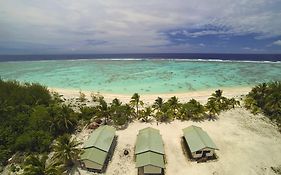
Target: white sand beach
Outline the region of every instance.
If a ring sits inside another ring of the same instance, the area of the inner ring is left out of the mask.
[[[156,98],[159,97],[163,98],[165,100],[169,99],[170,97],[174,96],[178,97],[181,102],[185,102],[188,101],[193,98],[203,103],[205,103],[210,95],[215,92],[216,89],[207,89],[209,90],[199,91],[194,91],[183,93],[177,93],[155,94],[140,94],[141,99],[145,104],[149,104],[153,103]],[[101,93],[89,91],[80,91],[86,95],[86,98],[91,99],[91,93],[98,94],[104,96],[104,97],[107,102],[111,102],[114,98],[118,98],[120,100],[125,103],[127,103],[130,101],[132,94],[129,95],[119,94]],[[227,97],[239,97],[248,93],[251,89],[251,87],[242,87],[238,88],[232,87],[234,88],[224,88],[220,89],[223,90],[223,95]],[[49,88],[50,91],[54,91],[59,93],[63,95],[66,99],[74,98],[78,98],[79,96],[79,91],[77,90],[69,89],[53,88]]]
[[[221,113],[218,120],[214,121],[195,122],[189,121],[180,121],[176,120],[170,123],[161,123],[157,124],[156,122],[144,123],[140,121],[136,121],[130,124],[126,129],[117,131],[118,140],[116,148],[112,159],[109,164],[105,174],[108,175],[136,175],[137,171],[134,160],[134,147],[138,131],[143,128],[150,126],[159,129],[164,142],[166,160],[167,162],[165,172],[168,175],[185,175],[189,174],[216,175],[269,175],[274,174],[270,167],[281,166],[281,154],[280,150],[281,144],[281,135],[276,128],[268,119],[261,115],[254,116],[248,111],[243,108],[238,108]],[[191,125],[195,125],[200,127],[207,132],[216,144],[219,149],[216,153],[218,157],[217,160],[204,163],[191,162],[183,152],[181,144],[181,138],[183,135],[182,129]],[[175,95],[182,101],[187,101],[192,98],[204,103],[213,91],[194,92],[183,94],[147,95],[141,95],[141,99],[146,103],[153,103],[154,99],[160,96],[165,99]],[[230,97],[238,97],[250,91],[246,88],[242,89],[224,89],[224,95]],[[124,102],[129,102],[130,96],[117,95],[111,94],[102,94],[108,102],[117,97]],[[92,130],[85,129],[76,135],[76,138],[81,141],[85,141]],[[64,95],[68,98],[78,97],[79,93],[75,92],[55,89],[60,93]],[[124,149],[128,149],[130,153],[129,156],[123,156]],[[89,175],[94,174],[80,169],[81,174]],[[89,97],[90,93],[84,92]]]

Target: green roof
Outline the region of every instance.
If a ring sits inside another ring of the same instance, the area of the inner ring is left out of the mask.
[[[106,126],[101,126],[92,132],[92,133],[89,138],[84,144],[84,149],[92,147],[95,147],[101,150],[108,152],[111,146],[113,140],[115,136],[116,129],[110,126],[104,125]]]
[[[93,162],[97,163],[103,166],[104,163],[107,156],[107,152],[101,150],[94,147],[90,148],[88,148],[83,151],[85,152],[81,155],[80,159],[83,160],[89,160]]]
[[[160,154],[152,152],[148,151],[150,152],[141,153],[143,154],[138,154],[136,157],[136,166],[137,168],[149,165],[152,165],[157,167],[164,168],[164,159],[162,154]]]
[[[218,149],[214,142],[212,140],[207,133],[200,128],[201,127],[193,126],[193,125],[188,127],[184,129],[183,128],[184,136],[187,142],[191,152],[195,152],[204,148],[207,148]]]
[[[140,130],[138,135],[137,136],[136,146],[135,150],[135,154],[139,154],[145,152],[150,151],[162,154],[164,155],[164,150],[162,138],[159,132],[159,130],[149,127],[146,128],[141,130]]]

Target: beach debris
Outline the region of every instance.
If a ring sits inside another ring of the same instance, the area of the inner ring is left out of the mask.
[[[90,97],[91,96],[93,102],[97,102],[100,100],[98,99],[103,99],[104,97],[98,92],[96,93],[91,93]]]
[[[94,122],[92,123],[90,123],[87,128],[90,129],[95,129],[99,127],[100,125],[98,123]]]
[[[271,167],[271,169],[274,173],[279,174],[281,174],[281,165],[278,167]]]
[[[129,154],[129,151],[126,149],[124,149],[124,154],[125,156]]]
[[[209,159],[207,157],[203,157],[199,159],[198,158],[197,163],[202,163],[207,161]]]
[[[101,125],[103,121],[100,119],[96,119],[95,122],[100,125]]]

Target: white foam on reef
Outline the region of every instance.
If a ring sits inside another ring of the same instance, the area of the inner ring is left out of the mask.
[[[157,60],[164,61],[188,61],[193,62],[197,61],[208,62],[241,62],[258,63],[281,63],[281,61],[264,61],[246,60],[232,60],[214,59],[188,59],[170,58],[91,58],[87,59],[74,59],[70,61],[88,60],[101,60],[120,61],[159,61]]]
[[[262,61],[246,60],[230,60],[214,59],[168,59],[169,60],[179,61],[183,61],[198,62],[234,62],[241,63],[239,62],[244,63],[244,62],[247,63],[281,63],[281,61]],[[167,59],[161,59],[162,60],[167,60]]]
[[[91,59],[76,59],[76,61],[83,60],[100,60],[119,61],[178,61],[201,62],[235,62],[240,63],[238,62],[244,63],[242,62],[249,63],[281,63],[281,61],[263,61],[245,60],[232,60],[214,59],[187,59],[169,58],[96,58],[98,59],[93,58]]]
[[[61,61],[74,61],[72,62],[81,61],[90,61],[94,60],[101,61],[177,61],[196,62],[223,62],[242,63],[252,63],[271,64],[280,64],[281,62],[281,61],[270,61],[266,60],[262,61],[248,60],[232,60],[214,59],[191,59],[167,58],[86,58],[88,59],[80,58],[82,59],[79,58],[75,59],[59,59],[53,60],[55,59],[45,60],[29,60],[11,61],[0,61],[0,63],[3,62],[9,63],[28,62],[42,62]]]

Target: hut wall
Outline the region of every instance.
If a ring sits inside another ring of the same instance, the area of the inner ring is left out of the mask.
[[[206,156],[209,157],[213,156],[214,152],[214,150],[209,148],[205,148],[201,150],[198,150],[202,153],[199,153],[193,152],[192,155],[193,158],[198,158],[202,157],[203,153],[203,151],[211,151],[208,153],[206,153]]]
[[[85,164],[85,168],[96,169],[97,170],[101,170],[102,169],[102,165],[96,163],[89,160],[83,160],[81,161]]]
[[[162,168],[149,165],[145,166],[144,167],[144,173],[147,174],[161,174],[161,172]]]

